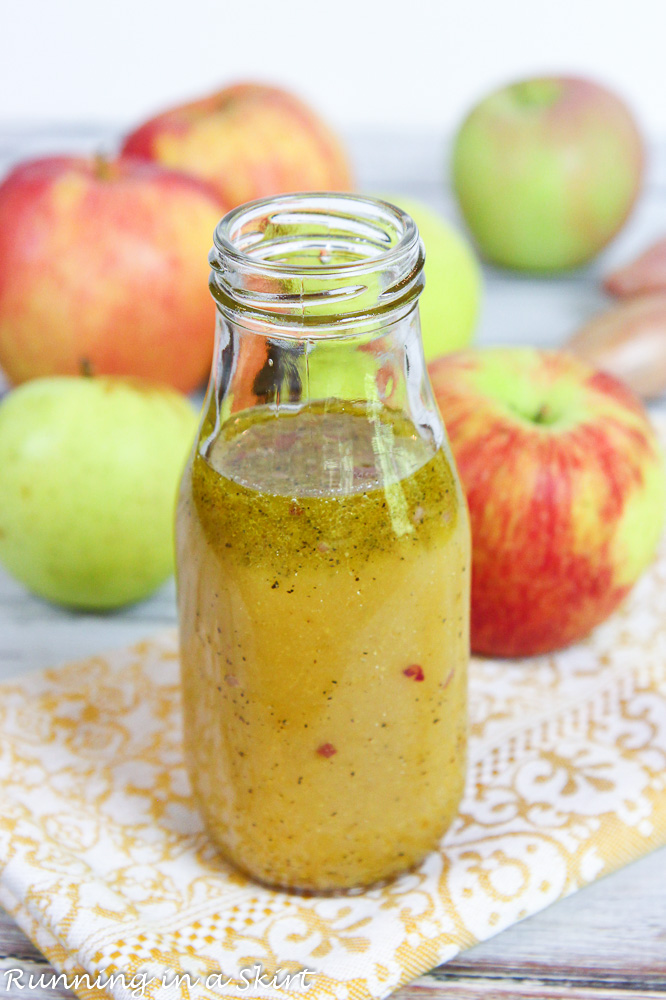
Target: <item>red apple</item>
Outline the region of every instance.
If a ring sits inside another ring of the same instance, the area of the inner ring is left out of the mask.
[[[666,286],[660,291],[626,298],[588,320],[566,343],[566,349],[590,364],[623,379],[637,395],[644,399],[657,398],[666,393]]]
[[[610,294],[621,297],[627,297],[645,294],[653,292],[666,292],[666,238],[662,238],[653,244],[634,260],[610,273],[604,280],[604,287]]]
[[[339,141],[312,110],[288,92],[274,87],[246,83],[228,87],[212,95],[165,111],[139,127],[125,139],[123,153],[159,161],[166,166],[184,170],[213,184],[226,202],[232,207],[256,198],[297,191],[348,190],[351,186],[351,173],[347,157]]]
[[[565,353],[523,348],[499,348],[461,352],[438,359],[428,368],[469,504],[473,546],[471,634],[473,651],[491,656],[523,656],[548,652],[581,639],[615,609],[653,558],[666,513],[666,473],[657,440],[640,402],[622,382]]]
[[[218,195],[198,180],[154,164],[128,159],[113,162],[71,157],[54,157],[25,162],[14,169],[0,186],[0,364],[13,384],[40,376],[78,373],[84,364],[98,374],[131,374],[169,383],[183,391],[190,391],[205,377],[210,365],[213,344],[214,312],[207,285],[207,256],[216,223],[226,209]]]
[[[463,215],[482,252],[494,263],[517,269],[548,272],[577,266],[593,258],[612,238],[624,222],[640,190],[644,157],[641,137],[631,112],[616,95],[591,80],[556,76],[523,80],[490,94],[472,109],[456,136],[453,159],[454,184]]]

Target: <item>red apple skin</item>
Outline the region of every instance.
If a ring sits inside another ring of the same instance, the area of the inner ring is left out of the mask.
[[[298,191],[350,190],[352,184],[350,166],[341,143],[312,110],[290,93],[275,87],[249,83],[239,83],[204,98],[168,110],[144,123],[125,139],[121,154],[147,158],[200,177],[214,186],[227,204],[232,207],[257,198]]]
[[[652,245],[633,261],[609,274],[604,280],[604,289],[612,295],[620,297],[629,297],[656,292],[666,292],[666,237]]]
[[[207,257],[215,225],[227,209],[217,194],[198,180],[154,164],[128,159],[113,162],[64,156],[34,160],[17,165],[0,186],[0,365],[14,385],[39,376],[78,374],[84,364],[97,374],[135,375],[167,383],[185,392],[197,387],[210,369],[214,332],[214,309],[207,285]]]
[[[547,653],[582,639],[617,607],[654,556],[666,512],[666,475],[657,440],[640,403],[623,383],[564,353],[515,348],[459,352],[436,360],[428,368],[468,501],[473,547],[471,629],[472,650],[483,655],[510,657]]]

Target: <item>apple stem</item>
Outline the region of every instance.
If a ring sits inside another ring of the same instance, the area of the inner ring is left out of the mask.
[[[97,152],[94,157],[94,168],[96,177],[101,180],[110,180],[112,176],[112,169],[108,158],[103,153]]]
[[[534,422],[539,423],[543,423],[547,422],[549,415],[549,409],[547,404],[543,404],[537,412],[534,417]]]
[[[94,374],[92,364],[89,358],[81,358],[79,365],[80,375],[85,378],[92,378]]]
[[[516,102],[521,106],[527,108],[537,108],[548,107],[556,103],[565,88],[561,80],[553,78],[545,78],[522,81],[512,86],[511,91]]]

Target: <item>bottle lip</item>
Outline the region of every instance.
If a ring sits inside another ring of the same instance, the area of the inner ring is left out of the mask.
[[[245,203],[233,209],[222,218],[215,228],[213,254],[217,250],[244,268],[255,270],[259,273],[320,275],[337,273],[352,274],[388,267],[418,249],[420,240],[417,227],[411,217],[397,206],[385,200],[350,193],[324,192],[298,192],[260,199]],[[266,227],[269,218],[300,211],[349,221],[360,219],[370,224],[375,219],[375,229],[380,230],[382,213],[387,226],[392,223],[398,227],[399,237],[386,250],[342,264],[328,265],[321,263],[295,267],[292,263],[270,260],[249,253],[238,245],[238,230],[251,224]]]
[[[354,194],[325,192],[287,194],[247,203],[228,213],[217,225],[209,261],[211,266],[210,289],[220,311],[238,324],[251,327],[255,323],[269,324],[286,336],[336,337],[351,331],[373,328],[413,308],[424,283],[424,250],[415,223],[408,214],[389,202]]]

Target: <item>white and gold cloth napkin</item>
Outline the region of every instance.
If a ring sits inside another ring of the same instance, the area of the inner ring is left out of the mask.
[[[562,653],[519,662],[473,661],[471,669],[471,767],[461,813],[441,846],[417,870],[384,887],[340,897],[296,896],[259,887],[221,862],[208,842],[192,803],[182,759],[176,639],[172,632],[129,649],[25,677],[0,687],[0,901],[82,997],[200,998],[305,995],[313,1000],[361,1000],[384,997],[401,984],[589,882],[666,843],[666,542],[657,560],[620,610],[587,641]],[[264,985],[276,974],[281,988]]]

